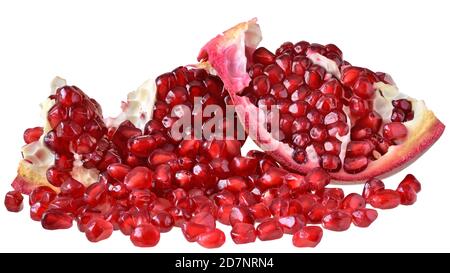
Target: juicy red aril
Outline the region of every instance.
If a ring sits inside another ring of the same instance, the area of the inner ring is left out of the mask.
[[[408,185],[412,187],[416,193],[419,193],[421,190],[421,186],[420,182],[416,179],[414,175],[410,174],[407,174],[404,179],[400,182],[399,187],[401,186]]]
[[[323,231],[320,227],[316,226],[305,226],[295,233],[292,239],[293,245],[297,247],[313,247],[317,246],[319,242],[320,242],[323,235]]]
[[[55,166],[51,166],[53,167],[48,168],[46,174],[47,180],[54,186],[59,187],[65,180],[70,178],[70,174],[66,171],[57,169]]]
[[[118,163],[113,163],[107,167],[107,171],[108,175],[117,180],[123,183],[124,179],[131,169],[130,167],[124,164]]]
[[[283,235],[283,231],[282,227],[278,222],[276,219],[267,219],[259,224],[257,227],[257,234],[258,238],[262,241],[280,239]]]
[[[359,77],[354,84],[352,88],[355,94],[362,98],[368,99],[373,97],[375,90],[373,86],[373,85],[368,78],[364,77]]]
[[[29,128],[25,130],[23,134],[23,138],[26,144],[32,143],[33,142],[39,140],[39,139],[43,133],[43,128],[41,127],[35,127],[33,128]]]
[[[159,230],[153,225],[148,223],[146,224],[138,225],[132,232],[130,238],[132,242],[135,246],[142,247],[152,247],[158,244],[158,243],[160,239],[160,234]]]
[[[230,165],[230,169],[234,174],[242,176],[247,176],[255,173],[256,171],[258,160],[255,158],[238,156],[233,158],[230,162],[229,167]]]
[[[69,196],[75,198],[82,197],[85,191],[85,186],[76,180],[72,178],[69,178],[63,182],[60,188],[60,194],[65,196]]]
[[[284,170],[279,168],[269,168],[267,171],[262,174],[258,181],[259,186],[265,188],[275,187],[280,186],[283,182],[283,178],[286,173],[288,173]]]
[[[86,203],[92,206],[96,205],[101,201],[104,196],[106,191],[106,185],[100,182],[98,182],[90,185],[86,190],[84,194],[83,199]]]
[[[306,182],[309,184],[310,188],[316,191],[319,191],[325,188],[325,186],[329,184],[330,180],[330,176],[327,172],[320,168],[316,168],[308,172],[308,173],[305,178]]]
[[[297,216],[285,216],[278,218],[278,221],[282,228],[284,233],[289,234],[293,234],[299,230],[306,224],[306,220],[304,216],[303,215],[299,215]]]
[[[334,231],[343,231],[347,230],[350,226],[352,222],[352,215],[345,211],[337,210],[339,211],[334,211],[329,213],[325,215],[324,216],[322,220],[322,224],[324,228]]]
[[[244,223],[236,223],[232,228],[231,232],[230,232],[232,240],[237,244],[244,244],[254,242],[256,239],[256,232],[255,228],[252,224]]]
[[[169,232],[172,228],[174,225],[174,220],[172,216],[169,213],[165,212],[161,212],[152,217],[152,224],[158,227],[159,227],[160,232]]]
[[[132,154],[137,156],[140,157],[148,157],[153,149],[155,149],[157,145],[156,141],[153,136],[148,135],[144,135],[146,136],[139,136],[131,138],[128,143],[128,149]]]
[[[152,185],[152,172],[149,168],[139,166],[134,168],[126,175],[124,179],[124,183],[129,190],[140,189],[150,189]]]
[[[48,208],[48,204],[38,202],[31,205],[30,210],[30,218],[35,221],[41,221],[42,217],[42,216],[47,209]]]
[[[202,246],[206,248],[217,248],[221,246],[225,243],[225,234],[221,230],[216,228],[212,231],[200,234],[198,237],[197,242]]]
[[[346,157],[344,161],[344,165],[343,166],[345,171],[346,171],[349,173],[356,173],[360,172],[365,169],[366,169],[369,162],[368,158],[364,156],[358,156],[356,157]]]
[[[194,242],[197,241],[199,235],[213,230],[215,229],[208,226],[207,226],[191,222],[186,222],[182,224],[181,229],[186,240],[190,242]]]
[[[232,208],[230,212],[230,223],[232,226],[236,224],[237,223],[246,223],[253,224],[254,222],[254,220],[248,208],[241,206],[236,206]]]
[[[10,191],[6,193],[4,203],[8,211],[13,212],[18,212],[22,210],[23,208],[23,198],[22,194],[18,191]]]
[[[260,222],[265,220],[271,217],[271,213],[268,207],[263,203],[258,203],[249,207],[249,211],[250,211],[253,217],[256,222]]]
[[[359,194],[355,193],[351,193],[344,198],[341,204],[341,208],[345,210],[352,211],[363,208],[366,206],[366,202],[364,198]]]
[[[56,99],[57,103],[61,103],[63,106],[68,107],[82,102],[83,97],[78,88],[74,86],[66,86],[59,88],[56,92]]]
[[[259,47],[261,48],[256,49],[253,54],[253,59],[256,63],[260,63],[264,65],[268,65],[274,63],[275,59],[275,55],[264,47]]]
[[[393,140],[399,140],[403,139],[407,136],[408,132],[406,126],[403,124],[399,122],[394,122],[384,125],[383,130],[383,136],[387,139],[392,141]]]
[[[378,191],[371,195],[370,194],[369,200],[368,200],[371,206],[375,208],[385,209],[389,209],[397,207],[401,202],[401,197],[399,193],[393,190],[385,189],[383,189]]]
[[[85,234],[88,240],[92,242],[96,242],[107,239],[108,238],[112,235],[113,229],[113,225],[109,222],[100,218],[95,218],[88,223],[86,228],[85,230]]]
[[[402,184],[404,185],[399,185],[399,186],[396,190],[400,195],[401,201],[399,202],[403,205],[411,205],[415,203],[417,198],[417,194],[413,187],[409,186],[411,185]]]
[[[371,209],[360,208],[353,211],[352,214],[353,223],[355,226],[362,227],[367,227],[374,221],[375,221],[378,216],[377,210]]]
[[[362,196],[367,200],[365,201],[369,200],[370,196],[380,190],[384,190],[385,189],[385,185],[384,184],[381,180],[374,178],[372,178],[365,183],[364,186],[362,194]]]
[[[50,209],[43,214],[41,222],[43,228],[50,230],[63,229],[67,229],[71,227],[72,227],[72,223],[73,219],[71,215],[67,213],[57,210]]]
[[[246,188],[247,187],[246,182],[243,177],[238,176],[234,176],[227,179],[225,179],[219,180],[217,184],[218,189],[221,190],[225,189],[232,192],[236,193],[240,192]]]

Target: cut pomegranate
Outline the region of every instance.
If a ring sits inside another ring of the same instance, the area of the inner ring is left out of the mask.
[[[323,235],[323,231],[320,227],[316,226],[305,226],[295,233],[292,239],[293,245],[297,247],[316,247],[319,243],[320,242]]]
[[[375,73],[366,68],[352,66],[342,59],[342,52],[335,46],[313,44],[303,41],[298,43],[300,50],[295,49],[290,42],[285,43],[273,53],[264,47],[257,47],[261,39],[261,31],[255,19],[237,25],[214,38],[203,47],[199,55],[198,59],[209,63],[221,78],[240,119],[245,129],[256,143],[271,156],[287,168],[305,174],[313,168],[321,167],[327,170],[332,178],[339,181],[356,182],[386,175],[401,169],[414,160],[430,147],[441,135],[445,127],[426,106],[423,102],[400,93],[390,79],[383,73]]]

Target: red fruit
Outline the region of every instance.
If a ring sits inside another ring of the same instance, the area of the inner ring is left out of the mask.
[[[306,224],[306,220],[304,216],[303,215],[300,215],[296,216],[286,216],[278,218],[279,223],[282,227],[284,233],[289,234],[293,234],[295,233],[302,228]]]
[[[39,140],[39,139],[43,133],[43,128],[41,127],[36,127],[32,128],[29,128],[24,131],[23,137],[26,144],[32,143],[33,142]]]
[[[172,216],[168,213],[163,211],[164,212],[160,212],[154,216],[153,217],[151,223],[152,221],[152,224],[159,228],[159,229],[161,233],[168,232],[171,230],[174,225],[174,220]]]
[[[259,224],[257,227],[257,235],[260,240],[264,241],[269,240],[273,240],[281,238],[283,235],[283,231],[282,227],[276,219],[267,219]]]
[[[366,204],[366,202],[364,198],[359,194],[355,193],[351,193],[344,198],[341,204],[341,208],[345,210],[352,211],[356,210],[357,209],[365,208]]]
[[[67,229],[71,227],[72,227],[72,223],[73,219],[71,215],[62,211],[53,209],[50,209],[45,212],[42,217],[41,223],[43,228],[50,230],[63,229]]]
[[[244,244],[254,242],[256,239],[256,231],[253,225],[254,224],[242,223],[236,223],[232,228],[231,232],[230,232],[232,240],[237,244]]]
[[[374,221],[375,221],[378,216],[378,215],[377,211],[373,209],[369,209],[361,208],[362,209],[357,209],[352,212],[352,216],[353,222],[354,225],[360,227],[367,227]]]
[[[130,238],[132,242],[135,246],[142,247],[152,247],[158,244],[158,243],[160,239],[160,233],[158,229],[153,225],[149,223],[145,223],[147,224],[138,225],[132,232],[130,236]]]
[[[365,201],[369,200],[370,196],[380,190],[384,190],[385,189],[385,185],[384,184],[381,180],[374,178],[373,178],[369,180],[364,184],[364,188],[362,194],[362,196],[367,200]]]
[[[100,218],[95,218],[88,223],[86,228],[85,230],[85,234],[88,240],[92,242],[96,242],[107,239],[108,238],[112,235],[113,229],[113,225],[109,222]]]
[[[350,226],[352,222],[352,218],[351,214],[347,212],[342,210],[337,210],[339,211],[333,211],[324,215],[323,219],[322,220],[322,224],[324,228],[334,231],[343,231],[347,230]]]
[[[42,217],[42,216],[47,209],[48,208],[48,204],[38,202],[31,205],[30,210],[30,218],[35,221],[41,221]]]
[[[323,231],[320,227],[316,226],[305,226],[295,233],[292,239],[293,245],[297,247],[313,247],[317,246],[319,242],[320,242],[323,235]]]
[[[230,162],[230,169],[233,173],[233,174],[241,176],[247,176],[255,173],[256,171],[258,160],[255,158],[238,156],[233,158]]]
[[[216,227],[212,228],[211,227],[191,222],[186,222],[182,224],[181,229],[186,240],[190,242],[196,242],[200,234],[206,233],[214,230],[215,228]]]
[[[376,208],[385,209],[391,209],[397,207],[401,202],[401,197],[399,193],[393,190],[388,189],[384,189],[378,191],[370,196],[368,201],[372,207]]]
[[[421,185],[419,181],[413,176],[415,175],[409,174],[407,175],[406,175],[404,179],[400,182],[399,187],[404,185],[408,185],[413,188],[416,193],[419,193],[421,190]]]
[[[124,183],[126,186],[128,190],[141,189],[150,189],[152,185],[152,175],[153,175],[151,170],[145,167],[135,167],[126,175],[124,179]]]
[[[271,167],[273,168],[269,168],[266,172],[264,172],[258,180],[258,185],[262,188],[268,188],[280,186],[284,181],[284,177],[287,173],[286,171],[280,168]]]
[[[121,182],[123,182],[124,179],[131,169],[130,167],[124,164],[118,163],[113,163],[107,167],[107,171],[108,175],[117,180]]]
[[[73,198],[77,198],[82,197],[86,189],[84,185],[72,178],[70,178],[63,182],[60,188],[60,195],[64,196],[68,196]]]
[[[400,203],[403,205],[411,205],[415,203],[417,199],[417,194],[413,187],[409,185],[405,184],[401,185],[400,184],[396,190],[400,195]]]
[[[261,222],[271,217],[271,213],[268,207],[263,203],[258,203],[249,207],[249,212],[250,211],[253,217],[256,222]]]
[[[203,233],[198,236],[197,242],[202,246],[206,248],[217,248],[221,246],[225,243],[225,234],[219,229],[213,229],[215,230],[209,232]]]
[[[5,195],[5,199],[4,204],[8,211],[14,212],[18,212],[22,210],[23,208],[23,197],[21,193],[17,191],[10,191]]]
[[[309,172],[308,173],[305,178],[306,182],[308,183],[310,188],[316,191],[319,191],[324,189],[326,185],[328,185],[330,181],[330,176],[327,172],[320,168],[316,168],[314,169],[313,169]]]
[[[229,103],[239,106],[238,117],[253,140],[269,155],[286,168],[304,174],[317,167],[323,167],[330,171],[330,175],[333,180],[349,182],[356,182],[398,171],[413,161],[425,151],[440,137],[445,127],[424,104],[409,97],[398,99],[401,95],[391,81],[381,74],[376,74],[366,68],[353,66],[342,60],[342,52],[331,46],[312,45],[307,43],[278,51],[274,54],[270,50],[257,46],[261,37],[259,26],[254,19],[230,29],[208,42],[202,49],[198,58],[206,61],[216,70],[230,96]],[[352,141],[369,140],[383,132],[382,143],[361,147],[339,157],[332,153],[323,154],[321,146],[329,136],[345,136],[339,148],[343,150]],[[279,104],[282,113],[279,117],[280,132],[271,135],[269,128],[274,129],[273,124],[264,124],[260,117],[269,115],[257,106]],[[379,110],[393,106],[397,109],[405,108],[409,114],[409,118],[417,123],[390,122],[391,114]],[[299,136],[299,122],[295,120],[304,114],[312,127],[301,132],[309,137],[313,143],[309,143]],[[332,122],[333,117],[324,118],[333,111],[338,111],[345,119]],[[291,86],[291,78],[293,74],[297,77],[292,83],[297,89]],[[302,106],[305,102],[309,105],[305,112]],[[293,128],[294,132],[287,132],[289,127]],[[254,39],[245,39],[251,34]],[[279,84],[283,81],[285,89]],[[258,69],[254,68],[254,64],[258,64]],[[242,59],[241,55],[249,58]]]
[[[230,223],[233,227],[236,223],[246,223],[253,224],[254,222],[254,220],[248,208],[241,206],[236,206],[232,208],[230,212]]]

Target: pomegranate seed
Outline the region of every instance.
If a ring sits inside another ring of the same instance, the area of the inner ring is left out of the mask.
[[[352,157],[363,156],[367,156],[373,151],[375,147],[374,144],[370,141],[366,140],[362,140],[360,141],[350,141],[347,146],[346,153],[347,156]]]
[[[176,160],[177,158],[176,154],[172,152],[165,151],[161,149],[155,149],[151,154],[148,159],[150,165],[155,166],[167,163],[172,160]]]
[[[399,202],[403,205],[411,205],[415,203],[417,199],[417,194],[413,187],[409,186],[410,185],[402,184],[404,185],[399,185],[399,186],[396,190],[400,195],[401,201]]]
[[[229,164],[231,172],[237,175],[242,176],[247,176],[255,173],[256,171],[258,161],[256,158],[248,157],[237,156],[232,159]]]
[[[317,246],[319,242],[320,242],[323,235],[323,231],[320,227],[316,226],[305,226],[295,233],[292,239],[293,245],[297,247],[313,247]]]
[[[261,222],[271,217],[271,213],[268,207],[263,203],[258,203],[249,207],[249,210],[253,217],[256,222]]]
[[[380,180],[375,178],[372,178],[365,183],[362,195],[366,200],[366,201],[369,200],[370,196],[380,190],[384,190],[385,188],[385,187],[384,183]]]
[[[357,97],[352,97],[349,102],[349,107],[351,114],[357,117],[361,117],[365,115],[369,110],[369,107],[368,102]]]
[[[368,200],[371,206],[375,208],[385,209],[389,209],[397,207],[401,202],[401,198],[399,193],[393,190],[386,189],[382,189],[370,195],[369,200]]]
[[[310,223],[317,224],[321,222],[323,218],[327,211],[327,209],[324,205],[320,204],[314,204],[307,213],[307,216]]]
[[[149,223],[145,224],[139,225],[132,231],[130,238],[132,242],[135,246],[142,247],[152,247],[158,244],[158,243],[160,239],[160,233],[158,229],[153,225]]]
[[[146,135],[144,136],[137,136],[129,139],[128,144],[128,148],[130,152],[131,153],[139,157],[147,157],[150,155],[151,151],[155,149],[157,144],[156,141],[153,136]]]
[[[399,108],[405,112],[410,112],[412,110],[412,106],[411,102],[406,99],[401,99],[397,100],[394,100],[392,101],[392,105],[397,108]]]
[[[98,182],[90,185],[86,190],[84,194],[83,199],[86,203],[92,206],[94,206],[98,204],[104,197],[106,189],[105,184],[100,182]]]
[[[337,211],[333,211],[323,216],[322,223],[324,228],[334,231],[343,231],[347,230],[350,226],[352,222],[352,216],[348,212],[339,210]]]
[[[247,188],[246,182],[243,177],[238,176],[234,176],[226,179],[219,180],[217,184],[218,189],[221,190],[225,189],[232,192],[237,193],[241,192],[242,191]]]
[[[181,229],[186,240],[190,242],[194,242],[198,240],[199,235],[213,230],[215,229],[208,226],[203,225],[190,222],[186,222],[182,224]]]
[[[124,183],[126,186],[128,190],[141,189],[150,189],[152,185],[152,178],[153,174],[151,170],[145,167],[135,167],[128,173],[124,179]]]
[[[70,174],[68,172],[61,170],[57,169],[55,166],[51,166],[53,167],[48,168],[46,174],[47,180],[50,181],[48,182],[54,186],[59,187],[65,180],[70,178]]]
[[[373,85],[369,80],[367,77],[358,77],[356,81],[353,86],[353,90],[355,94],[362,98],[367,99],[371,99],[374,95],[375,89]]]
[[[125,177],[129,172],[131,169],[130,167],[124,164],[118,163],[113,163],[107,167],[107,174],[118,181],[123,182]]]
[[[408,133],[407,129],[405,125],[399,122],[390,122],[392,123],[385,124],[383,128],[383,136],[387,139],[392,141],[393,140],[400,140],[406,137]]]
[[[366,204],[364,197],[359,194],[355,193],[351,193],[344,198],[341,204],[341,207],[342,209],[350,211],[350,212],[358,209],[365,208]]]
[[[230,232],[232,240],[237,244],[244,244],[254,242],[256,239],[256,231],[253,225],[252,224],[244,223],[236,223],[232,228],[231,232]]]
[[[224,204],[226,205],[222,205],[218,208],[216,217],[219,222],[225,225],[230,225],[230,216],[233,205],[228,205]],[[269,214],[270,216],[270,211]]]
[[[270,83],[268,77],[265,75],[261,75],[253,79],[253,92],[259,97],[265,96],[265,95],[269,94]]]
[[[236,224],[237,223],[246,223],[253,224],[254,222],[254,220],[248,208],[241,206],[236,206],[232,208],[230,212],[230,223],[232,226]]]
[[[60,188],[60,192],[61,196],[69,196],[73,198],[77,198],[82,197],[86,189],[85,186],[76,180],[72,178],[70,178],[63,182]]]
[[[172,216],[169,213],[165,212],[161,212],[152,217],[151,223],[159,228],[160,232],[169,232],[172,228],[174,225],[174,220]]]
[[[23,138],[26,144],[32,143],[33,142],[39,140],[39,139],[43,133],[43,128],[41,127],[35,127],[33,128],[29,128],[25,130],[23,134]]]
[[[406,115],[403,110],[402,110],[398,108],[394,108],[392,111],[391,117],[391,121],[394,122],[401,122],[405,121]]]
[[[346,157],[344,160],[344,164],[343,166],[345,171],[349,173],[357,173],[362,171],[367,168],[367,166],[369,162],[367,157],[363,156],[360,156],[356,157]]]
[[[304,176],[297,174],[293,173],[289,173],[284,176],[284,178],[285,182],[291,190],[295,190],[298,193],[302,193],[306,192],[309,188],[309,185]]]
[[[67,229],[71,227],[72,227],[72,223],[73,219],[70,215],[62,211],[53,209],[48,209],[42,216],[41,224],[44,229],[52,230],[61,229]]]
[[[401,186],[408,185],[412,187],[416,193],[419,193],[421,190],[421,185],[419,181],[411,174],[407,174],[404,179],[400,182],[399,186]]]
[[[198,237],[197,242],[202,246],[206,248],[217,248],[221,246],[225,243],[226,237],[225,239],[225,234],[221,230],[216,228],[212,231],[200,234]]]
[[[263,188],[268,188],[280,186],[284,181],[284,176],[287,172],[284,169],[272,167],[262,174],[258,181],[259,186]]]
[[[258,238],[262,241],[280,239],[283,235],[283,230],[281,226],[276,219],[267,219],[259,224],[257,227],[257,234]]]
[[[308,183],[310,188],[316,191],[319,191],[325,188],[325,186],[329,184],[330,182],[330,177],[328,173],[322,169],[320,168],[314,168],[316,169],[312,169],[310,172],[309,171],[305,178],[306,182]]]
[[[149,208],[152,205],[156,198],[156,196],[154,193],[147,189],[136,189],[131,192],[128,197],[129,204],[134,206],[138,208],[145,209]]]
[[[373,209],[369,209],[361,208],[362,209],[357,209],[352,212],[352,217],[354,225],[360,227],[367,227],[374,221],[375,221],[378,216],[378,215],[377,211]]]
[[[282,228],[284,233],[287,234],[293,234],[300,230],[304,225],[305,225],[306,221],[305,217],[303,215],[300,215],[296,216],[289,216],[279,217],[278,221]]]
[[[108,238],[112,235],[113,229],[113,225],[109,222],[100,218],[96,218],[92,220],[87,224],[85,231],[85,232],[87,239],[92,242],[96,242],[107,239]]]
[[[40,203],[41,202],[37,202],[30,206],[30,218],[35,221],[41,221],[43,215],[47,209],[48,208],[48,204]]]
[[[23,198],[22,194],[18,191],[10,191],[6,193],[5,198],[4,204],[8,211],[13,212],[18,212],[22,210],[23,208]]]
[[[256,49],[253,54],[253,61],[256,63],[260,63],[264,65],[268,65],[274,63],[275,61],[275,55],[265,48],[264,47],[260,47]]]

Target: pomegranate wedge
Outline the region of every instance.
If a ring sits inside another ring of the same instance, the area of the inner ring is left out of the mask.
[[[204,46],[197,59],[209,63],[223,81],[244,127],[254,141],[267,153],[288,169],[302,173],[306,173],[313,168],[320,166],[328,171],[334,180],[344,182],[358,182],[373,177],[386,176],[403,168],[416,159],[424,152],[441,136],[445,127],[425,105],[423,101],[417,100],[399,92],[391,77],[387,74],[379,72],[375,73],[366,68],[353,66],[343,58],[341,50],[333,44],[323,45],[303,41],[296,43],[286,42],[273,52],[258,45],[261,40],[261,31],[255,19],[237,25],[214,38]]]

